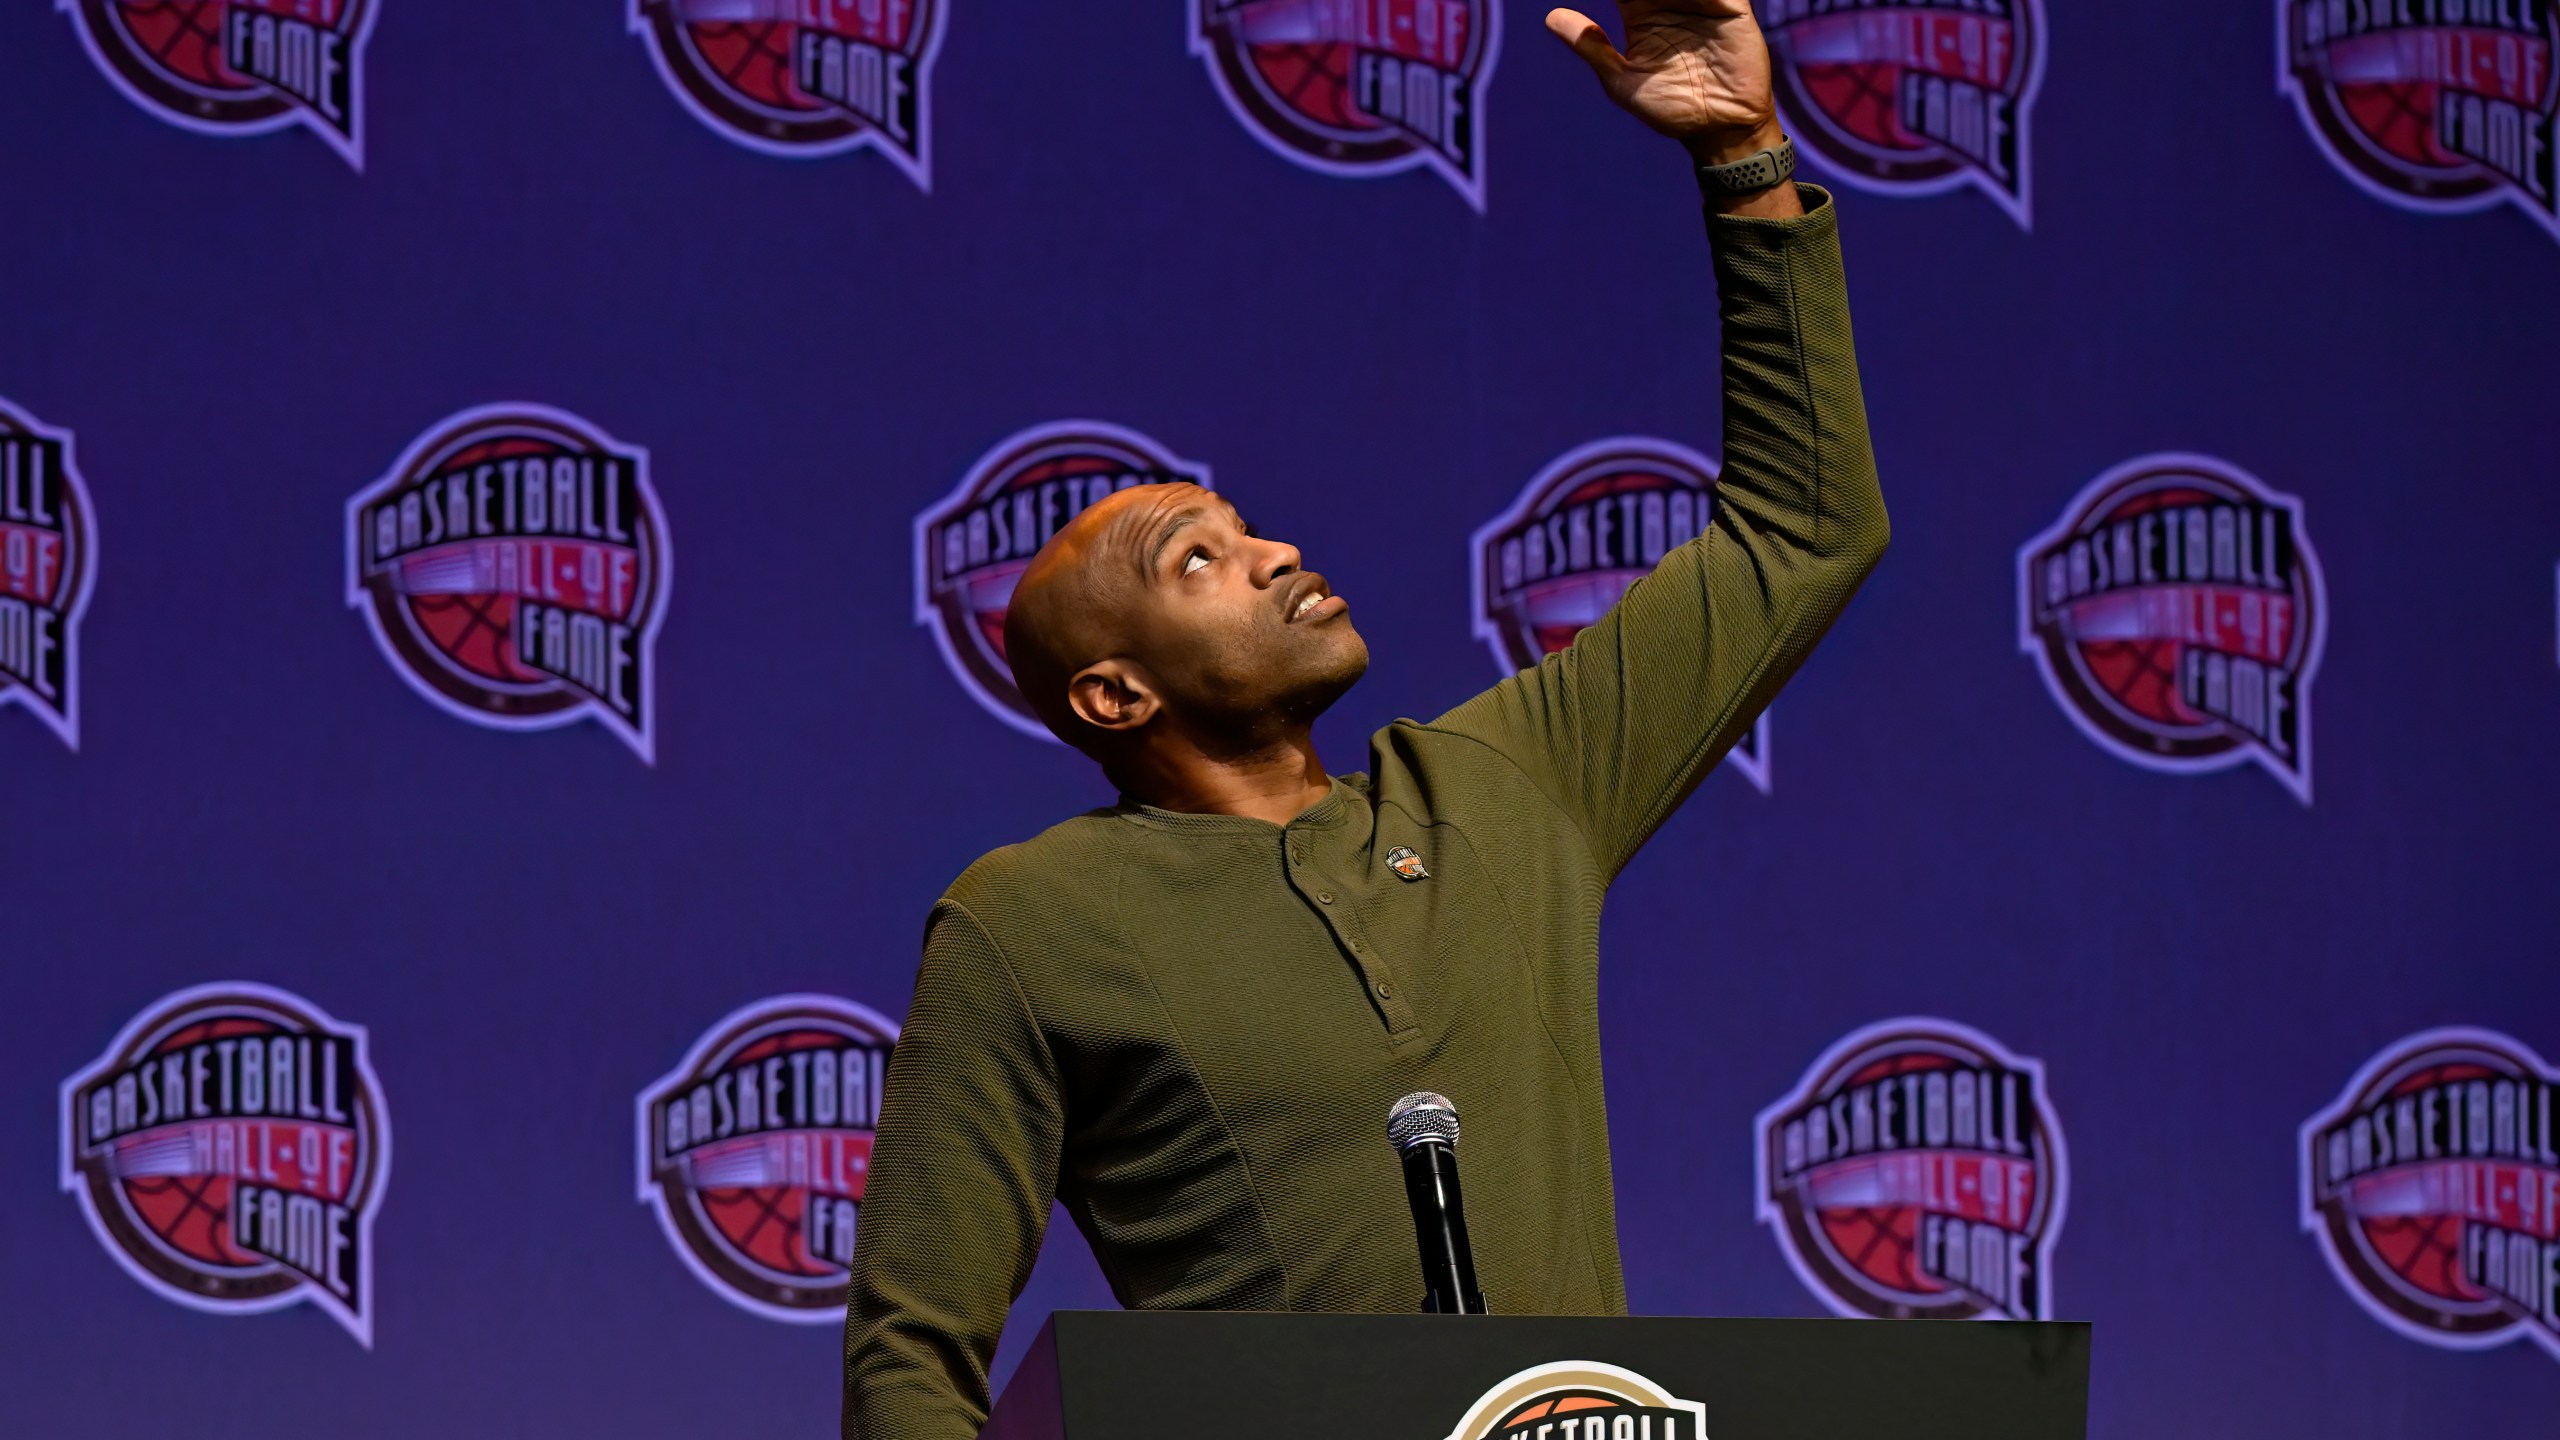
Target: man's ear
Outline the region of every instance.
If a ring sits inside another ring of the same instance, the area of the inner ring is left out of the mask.
[[[1145,724],[1159,710],[1161,702],[1143,668],[1117,656],[1091,665],[1077,672],[1068,682],[1070,706],[1081,719],[1099,729],[1117,732],[1133,731]]]

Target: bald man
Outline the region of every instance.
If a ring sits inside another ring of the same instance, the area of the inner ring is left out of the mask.
[[[977,861],[932,910],[913,1006],[892,1066],[851,1270],[843,1433],[875,1440],[967,1440],[988,1414],[990,1359],[1057,1200],[1065,1203],[1125,1306],[1412,1312],[1425,1289],[1396,1160],[1381,1133],[1389,1104],[1419,1088],[1449,1094],[1466,1117],[1474,1267],[1495,1313],[1623,1313],[1596,1018],[1599,906],[1610,881],[1793,674],[1881,554],[1888,528],[1867,439],[1829,198],[1788,182],[1762,38],[1743,0],[1629,0],[1624,49],[1574,11],[1547,16],[1620,106],[1686,146],[1703,186],[1721,304],[1724,461],[1713,521],[1564,651],[1425,724],[1401,720],[1375,733],[1367,772],[1329,776],[1310,741],[1313,720],[1360,678],[1369,658],[1347,604],[1290,544],[1255,534],[1225,498],[1182,484],[1125,489],[1080,515],[1035,558],[1010,602],[1006,650],[1021,690],[1056,735],[1098,763],[1122,800]]]

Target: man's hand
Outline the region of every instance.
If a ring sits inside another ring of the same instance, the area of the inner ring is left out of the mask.
[[[1558,8],[1545,15],[1547,28],[1591,65],[1609,98],[1654,130],[1682,142],[1698,165],[1729,163],[1778,144],[1783,134],[1776,119],[1767,46],[1746,0],[1622,0],[1618,7],[1627,38],[1622,52],[1598,23],[1576,10]],[[1736,213],[1779,215],[1802,213],[1791,181],[1717,204]]]

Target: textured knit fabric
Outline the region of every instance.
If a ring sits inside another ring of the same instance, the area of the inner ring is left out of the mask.
[[[1398,720],[1373,736],[1370,764],[1287,825],[1124,804],[1073,819],[973,864],[931,912],[915,999],[892,1065],[851,1271],[844,1433],[876,1440],[968,1440],[986,1418],[990,1356],[1058,1198],[1082,1229],[1125,1306],[1396,1312],[1418,1309],[1423,1286],[1398,1164],[1382,1133],[1390,1102],[1417,1088],[1442,1091],[1460,1108],[1474,1265],[1495,1313],[1623,1313],[1597,1021],[1598,940],[1603,892],[1633,853],[1747,728],[1836,617],[1885,545],[1887,525],[1869,449],[1829,197],[1805,186],[1809,214],[1787,221],[1709,217],[1722,317],[1725,457],[1712,527],[1675,551],[1569,648],[1428,723]],[[1417,853],[1427,876],[1401,879],[1386,858],[1399,845]]]

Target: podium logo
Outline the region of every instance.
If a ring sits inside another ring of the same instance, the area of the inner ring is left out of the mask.
[[[2560,31],[2550,0],[2277,0],[2278,85],[2329,162],[2366,192],[2398,208],[2421,212],[2462,214],[2510,201],[2560,237],[2560,195],[2556,195],[2553,123],[2560,106],[2552,62]]]
[[[1492,0],[1190,0],[1190,52],[1204,61],[1227,109],[1263,147],[1306,168],[1334,176],[1369,177],[1427,166],[1448,181],[1480,213],[1485,203],[1482,102],[1500,45],[1500,12]]]
[[[980,458],[954,490],[915,520],[915,618],[932,632],[950,670],[983,709],[1023,733],[1046,740],[1054,738],[1020,694],[1004,655],[1004,624],[1014,586],[1039,548],[1074,516],[1116,490],[1154,483],[1186,483],[1214,489],[1208,466],[1180,458],[1149,436],[1103,421],[1071,420],[1035,426],[1004,439]]]
[[[75,752],[79,742],[79,630],[94,584],[97,548],[95,512],[74,463],[72,435],[45,427],[6,400],[0,400],[0,708],[23,705]]]
[[[364,614],[379,648],[413,689],[440,708],[471,723],[504,730],[539,730],[596,718],[647,761],[654,760],[653,650],[667,602],[671,562],[664,518],[647,477],[647,451],[615,441],[587,420],[548,407],[519,403],[476,408],[450,417],[414,441],[387,472],[348,504],[347,600]]]
[[[389,1171],[392,1144],[380,1086],[367,1059],[365,1029],[336,1020],[306,999],[261,985],[237,982],[185,989],[162,998],[124,1028],[96,1061],[61,1085],[61,1185],[77,1196],[94,1234],[126,1271],[156,1293],[189,1308],[219,1314],[262,1312],[309,1301],[370,1348],[374,1310],[371,1233]]]
[[[1503,675],[1511,675],[1567,648],[1582,629],[1599,620],[1672,549],[1704,532],[1709,522],[1718,466],[1701,454],[1670,441],[1621,435],[1587,444],[1557,458],[1530,480],[1506,511],[1474,532],[1471,557],[1474,627]],[[1725,759],[1757,789],[1769,792],[1768,716],[1762,713]]]
[[[842,1323],[849,1270],[896,1026],[866,1007],[834,997],[793,993],[764,999],[727,1015],[704,1033],[680,1064],[641,1093],[637,1108],[638,1199],[654,1208],[669,1243],[701,1282],[733,1305],[768,1318],[799,1323]]]
[[[2043,72],[2046,28],[2042,0],[1937,0],[1904,8],[1855,7],[1826,0],[1764,0],[1756,8],[1775,61],[1773,74],[1791,130],[1821,169],[1861,189],[1895,195],[1924,195],[1969,186],[1987,195],[2023,227],[2031,222],[2029,116]]]
[[[1705,1440],[1703,1405],[1678,1398],[1638,1373],[1598,1362],[1566,1361],[1526,1369],[1497,1384],[1474,1404],[1446,1440]]]
[[[2527,1337],[2560,1359],[2560,1074],[2528,1047],[2502,1033],[2446,1027],[2410,1035],[2374,1056],[2300,1133],[2301,1219],[2340,1282],[2372,1316],[2408,1338],[2449,1349],[2483,1349]]]
[[[643,37],[663,83],[698,119],[735,144],[782,157],[817,157],[874,148],[923,189],[930,185],[929,72],[940,46],[947,8],[944,0],[630,0],[628,27]]]
[[[2326,598],[2320,567],[2304,529],[2302,504],[2222,460],[2188,453],[2140,457],[2110,470],[2081,491],[2056,523],[2018,551],[2018,644],[2035,660],[2053,698],[2086,736],[2123,761],[2162,773],[2195,775],[2255,762],[2307,805],[2311,797],[2311,689],[2324,645]]]
[[[1847,1317],[2050,1319],[2052,1254],[2061,1229],[2068,1189],[2063,1133],[2048,1102],[2042,1066],[1973,1029],[1942,1019],[1908,1018],[1881,1022],[1848,1035],[1817,1059],[1794,1091],[1758,1115],[1755,1164],[1759,1211],[1802,1283],[1835,1312]]]
[[[300,125],[316,134],[360,171],[363,162],[362,55],[378,10],[377,0],[56,0],[71,19],[93,64],[134,103],[166,123],[204,134],[241,137]]]

